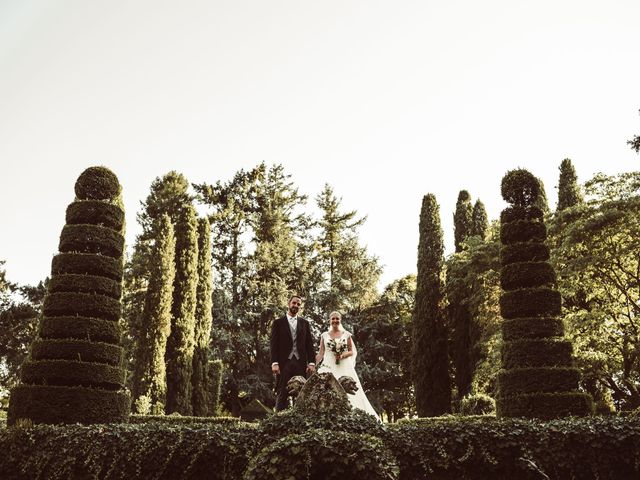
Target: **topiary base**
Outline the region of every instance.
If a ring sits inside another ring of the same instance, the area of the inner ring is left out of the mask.
[[[10,400],[7,422],[9,426],[13,424],[19,419],[29,419],[35,424],[81,423],[85,424],[108,423],[127,423],[129,418],[131,401],[129,392],[123,391],[111,391],[93,388],[52,386],[20,385],[12,390]]]
[[[496,413],[498,417],[512,417],[535,418],[543,420],[549,420],[572,416],[587,416],[593,414],[593,403],[590,395],[578,392],[565,392],[561,393],[539,393],[516,395],[504,397],[499,397],[496,402]]]

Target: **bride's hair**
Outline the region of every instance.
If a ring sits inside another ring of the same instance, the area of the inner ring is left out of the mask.
[[[343,326],[342,323],[342,316],[340,312],[336,311],[332,311],[329,315],[329,320],[328,331],[332,330],[331,329],[331,317],[334,317],[332,316],[337,315],[341,322],[339,326],[339,330],[340,332],[344,332],[346,331]]]

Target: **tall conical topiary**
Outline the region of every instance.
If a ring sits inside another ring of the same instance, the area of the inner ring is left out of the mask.
[[[176,250],[175,260],[176,270],[173,295],[171,332],[168,339],[165,357],[167,372],[167,396],[166,413],[178,412],[182,415],[192,415],[192,387],[191,383],[194,348],[196,298],[198,281],[198,245],[197,218],[195,210],[192,204],[186,204],[181,210],[175,220]]]
[[[65,225],[60,236],[59,253],[53,258],[51,276],[37,338],[32,345],[29,358],[22,367],[22,383],[12,391],[7,423],[12,424],[21,419],[28,419],[35,423],[111,423],[128,421],[130,396],[124,389],[125,375],[118,322],[121,312],[121,293],[124,239],[123,235],[124,217],[118,179],[109,169],[102,167],[90,167],[79,176],[75,186],[76,200],[67,208]]]
[[[132,391],[134,402],[141,396],[149,397],[154,413],[161,413],[166,402],[166,379],[165,356],[166,347],[171,325],[171,310],[175,273],[175,244],[174,229],[169,216],[163,213],[156,231],[156,238],[154,248],[150,260],[150,271],[141,324],[141,329],[136,348],[135,363],[132,385]]]
[[[500,306],[503,323],[502,369],[498,377],[497,415],[503,417],[523,417],[549,419],[567,416],[580,416],[590,414],[592,401],[589,396],[578,391],[579,371],[572,364],[572,344],[563,337],[563,324],[560,317],[561,299],[555,285],[556,279],[555,271],[549,263],[549,248],[545,245],[546,233],[542,210],[538,205],[541,188],[538,180],[526,170],[518,169],[507,173],[502,181],[502,197],[512,205],[502,211],[501,218],[501,286],[503,290],[500,300]]]
[[[416,290],[413,317],[413,347],[415,394],[418,415],[422,417],[442,415],[451,411],[451,385],[448,368],[447,336],[444,318],[442,270],[444,265],[443,254],[444,250],[438,205],[434,194],[424,195],[420,216]]]
[[[473,208],[472,219],[471,235],[475,236],[479,236],[483,241],[486,237],[487,233],[489,224],[488,223],[488,218],[484,204],[478,199],[475,203]]]
[[[560,172],[559,177],[557,210],[561,211],[569,207],[573,206],[582,202],[583,198],[577,180],[577,174],[570,159],[566,158],[561,163],[559,168]]]
[[[472,233],[472,219],[473,209],[469,192],[465,190],[461,190],[459,193],[454,214],[454,233],[455,251],[459,253],[462,249],[462,244]]]
[[[212,323],[212,290],[211,243],[211,229],[208,219],[202,217],[198,222],[198,282],[195,318],[196,322],[194,335],[195,341],[195,349],[193,359],[192,388],[192,395],[193,415],[198,416],[205,416],[209,414],[209,391],[208,387],[209,347]]]

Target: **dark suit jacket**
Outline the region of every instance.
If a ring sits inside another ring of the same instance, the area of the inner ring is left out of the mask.
[[[293,342],[287,317],[285,315],[273,321],[270,340],[271,363],[278,362],[281,367],[287,359],[292,350]],[[314,343],[312,338],[310,326],[307,320],[301,317],[298,317],[296,336],[296,340],[298,352],[301,358],[306,364],[315,362],[315,356]]]

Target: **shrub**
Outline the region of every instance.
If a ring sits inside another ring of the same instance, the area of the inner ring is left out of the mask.
[[[83,224],[91,224],[103,226],[118,231],[123,230],[124,220],[124,212],[119,206],[95,200],[85,200],[71,203],[68,207],[66,213],[66,222],[68,225]]]
[[[75,314],[82,316],[103,318],[108,320],[117,321],[121,315],[121,304],[119,300],[114,298],[102,295],[70,292],[59,292],[55,293],[49,293],[45,298],[43,308],[43,312],[45,316],[63,316]]]
[[[120,343],[121,333],[121,328],[118,323],[113,321],[95,318],[78,316],[63,316],[61,317],[46,317],[41,320],[39,334],[40,338],[57,339],[78,339],[115,344]]]
[[[100,200],[109,201],[116,200],[122,190],[116,175],[110,169],[100,166],[86,168],[78,178],[75,185],[75,193],[78,199],[83,200]]]
[[[536,242],[520,242],[502,246],[500,255],[502,265],[505,266],[509,264],[520,262],[539,261],[547,261],[550,257],[550,252],[548,247],[542,243]]]
[[[113,366],[101,363],[91,363],[83,361],[57,360],[38,360],[25,363],[22,368],[22,379],[25,383],[33,385],[90,386],[111,390],[124,387],[125,371],[119,366]]]
[[[477,394],[470,394],[463,397],[460,403],[460,413],[463,415],[488,415],[495,414],[496,408],[495,400],[486,394],[479,393]]]
[[[81,253],[61,253],[53,257],[51,272],[53,276],[60,274],[70,274],[93,275],[105,277],[120,282],[123,274],[123,267],[121,259],[100,255]]]
[[[556,275],[552,266],[547,262],[520,262],[503,266],[501,270],[500,280],[501,280],[501,288],[508,291],[523,288],[535,287],[545,285],[554,285],[556,282]]]
[[[103,227],[96,225],[65,225],[60,236],[59,251],[63,253],[71,252],[80,253],[90,253],[103,255],[117,258],[122,256],[124,247],[124,238],[122,234],[109,228]]]
[[[122,292],[122,287],[120,283],[114,280],[100,276],[71,274],[60,274],[52,277],[48,286],[49,293],[68,292],[73,292],[105,295],[113,298],[119,300]]]
[[[524,169],[516,169],[508,172],[503,178],[501,184],[501,193],[504,200],[516,207],[526,207],[533,206],[539,198],[541,191],[540,183],[534,175]]]
[[[572,345],[570,341],[548,338],[541,339],[521,339],[513,341],[505,341],[502,347],[502,365],[505,369],[529,367],[544,367],[561,366],[565,367],[571,365]]]
[[[544,223],[538,221],[522,220],[518,220],[516,221],[501,225],[500,236],[502,244],[507,245],[526,242],[533,240],[542,242],[546,237],[546,228]]]
[[[117,345],[85,340],[65,339],[50,339],[38,339],[32,344],[31,351],[32,360],[60,359],[102,363],[114,366],[120,366],[123,358],[122,348]]]
[[[506,342],[522,339],[534,339],[539,338],[562,337],[564,334],[564,328],[562,320],[554,317],[523,317],[521,318],[507,319],[503,320],[502,329],[503,337],[503,341]]]
[[[544,216],[544,212],[539,207],[531,205],[527,207],[519,206],[513,206],[505,208],[501,213],[500,218],[501,224],[508,223],[517,220],[542,220]]]

